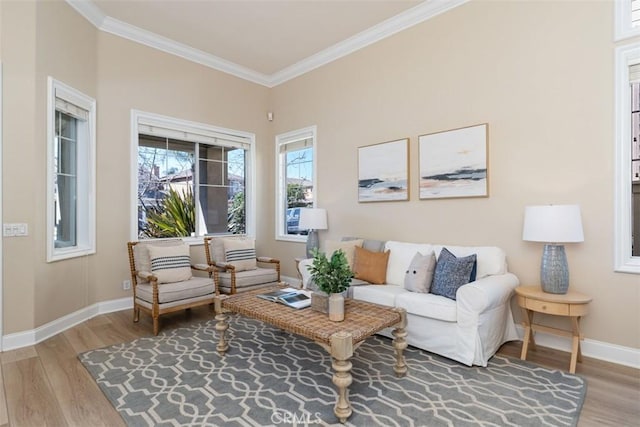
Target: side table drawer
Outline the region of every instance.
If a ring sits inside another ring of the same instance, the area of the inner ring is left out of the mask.
[[[530,299],[527,298],[525,301],[525,308],[538,312],[551,314],[556,315],[570,316],[569,304],[558,303],[548,302]]]

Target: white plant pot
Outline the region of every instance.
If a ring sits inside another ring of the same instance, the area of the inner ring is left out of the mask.
[[[338,322],[344,320],[344,296],[340,293],[332,293],[329,297],[329,320]]]

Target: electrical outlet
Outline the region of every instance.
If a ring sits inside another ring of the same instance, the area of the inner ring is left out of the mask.
[[[129,280],[125,280],[122,282],[122,286],[123,290],[130,290],[131,288],[131,281]]]

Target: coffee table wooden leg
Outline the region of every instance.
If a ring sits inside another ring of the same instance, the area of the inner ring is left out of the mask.
[[[338,389],[338,399],[334,409],[335,414],[341,423],[345,423],[352,413],[352,409],[348,399],[348,388],[352,382],[352,377],[350,373],[353,364],[349,360],[353,354],[353,342],[351,334],[344,332],[337,332],[331,336],[331,355],[333,359],[333,368],[335,372],[333,376],[333,382]]]
[[[228,344],[226,340],[225,333],[229,326],[227,321],[228,317],[224,311],[222,307],[222,299],[227,298],[224,296],[216,296],[214,300],[215,310],[216,314],[215,318],[217,321],[215,328],[219,335],[219,341],[216,347],[216,349],[221,356],[225,354],[228,349]]]
[[[406,337],[408,334],[406,330],[407,323],[406,316],[406,310],[402,309],[395,309],[401,314],[401,321],[396,326],[392,333],[394,337],[393,343],[396,353],[396,365],[393,367],[397,377],[404,377],[408,370],[403,353],[407,346]]]

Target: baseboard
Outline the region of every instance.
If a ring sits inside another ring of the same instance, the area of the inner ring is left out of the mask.
[[[584,356],[635,368],[640,370],[640,349],[631,348],[609,343],[588,339],[584,339],[581,343],[581,349]],[[571,339],[565,338],[539,331],[535,332],[535,340],[538,345],[571,353]],[[520,325],[515,325],[521,341],[524,335],[524,328]]]
[[[131,297],[126,297],[97,303],[62,317],[32,330],[9,334],[2,337],[2,351],[12,350],[36,344],[98,315],[133,308],[133,302]]]
[[[32,330],[9,334],[2,337],[2,351],[8,351],[36,344],[98,315],[132,308],[133,304],[131,297],[126,297],[97,303],[55,320]],[[640,349],[631,348],[609,343],[584,338],[581,345],[583,355],[589,357],[630,367],[640,369]],[[536,343],[542,346],[568,352],[572,351],[569,339],[542,332],[536,332]],[[282,280],[288,283],[297,285],[300,280],[296,278],[282,276]],[[524,336],[524,329],[519,325],[515,325],[520,339]]]

